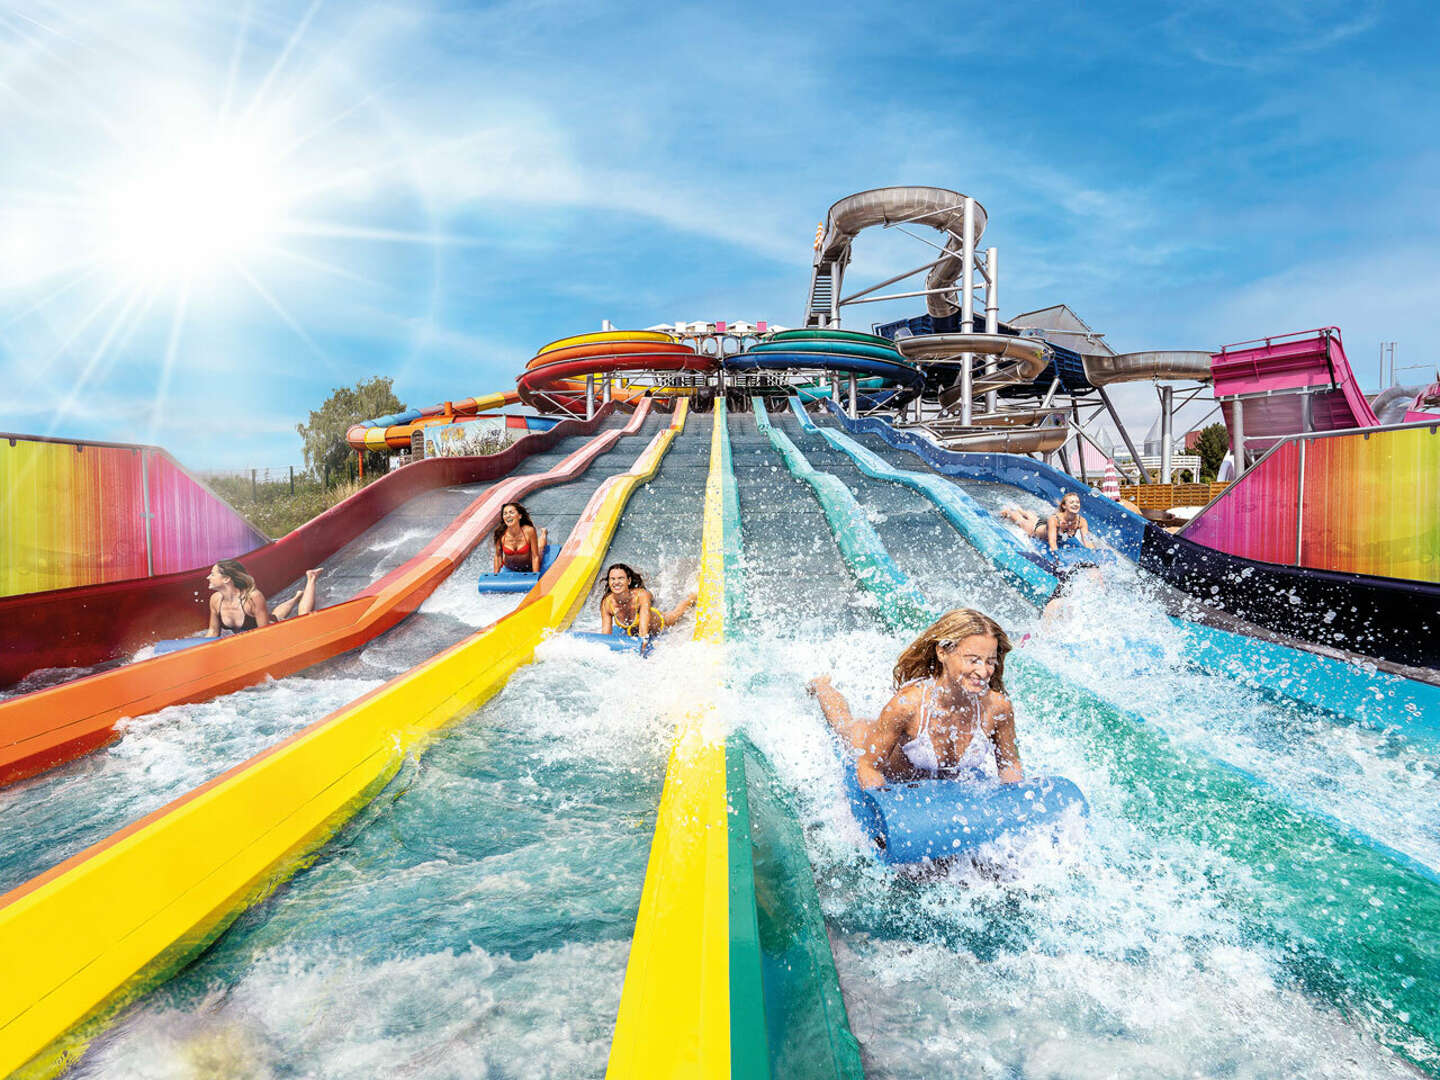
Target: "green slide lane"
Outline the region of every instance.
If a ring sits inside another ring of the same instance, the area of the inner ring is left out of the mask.
[[[1065,680],[1039,662],[1017,651],[1006,660],[1015,697],[1068,719],[1092,763],[1101,766],[1127,794],[1121,812],[1142,830],[1156,836],[1177,837],[1219,852],[1237,864],[1237,874],[1212,884],[1221,903],[1237,911],[1285,958],[1284,969],[1310,993],[1367,1022],[1392,1048],[1429,1070],[1440,1066],[1440,952],[1440,887],[1319,818],[1291,807],[1238,769],[1179,748],[1139,716]],[[781,432],[769,436],[790,469],[810,485],[858,582],[874,593],[887,624],[897,631],[917,631],[937,615],[897,566],[872,529],[861,528],[866,514],[847,486],[836,477],[817,471]]]

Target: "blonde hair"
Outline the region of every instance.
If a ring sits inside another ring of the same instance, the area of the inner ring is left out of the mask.
[[[943,642],[953,645],[970,636],[981,635],[995,637],[997,644],[997,663],[990,679],[991,689],[1005,693],[1003,681],[1005,657],[1013,646],[1003,628],[989,616],[972,609],[955,609],[944,614],[918,636],[899,657],[893,670],[894,685],[897,690],[904,684],[920,678],[937,676],[943,671],[937,648]]]
[[[241,593],[242,602],[256,587],[255,579],[249,574],[238,560],[232,559],[219,560],[215,565],[222,575],[229,579]]]

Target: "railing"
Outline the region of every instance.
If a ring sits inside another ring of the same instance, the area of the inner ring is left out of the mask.
[[[1174,484],[1120,485],[1121,498],[1134,502],[1140,509],[1165,510],[1179,506],[1206,506],[1222,494],[1229,484],[1222,482],[1205,483],[1178,483]]]
[[[1238,480],[1216,498],[1181,532],[1186,539],[1233,555],[1281,565],[1428,582],[1440,581],[1440,423],[1433,421],[1348,430],[1294,434],[1276,443]]]

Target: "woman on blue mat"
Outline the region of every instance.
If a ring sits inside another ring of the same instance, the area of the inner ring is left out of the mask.
[[[626,564],[614,563],[606,571],[607,588],[600,601],[601,634],[610,634],[617,629],[629,636],[647,639],[674,625],[696,600],[696,594],[692,592],[676,607],[667,613],[656,607],[653,595],[644,585],[641,575]]]
[[[210,619],[206,637],[214,638],[226,633],[234,634],[261,627],[286,619],[294,612],[304,616],[315,609],[316,578],[323,572],[319,568],[307,570],[305,584],[296,594],[271,610],[263,593],[259,591],[253,578],[238,560],[226,559],[215,564],[206,579],[211,592],[209,604]]]
[[[547,530],[537,530],[523,505],[515,501],[502,505],[501,522],[493,532],[494,554],[494,572],[498,573],[503,569],[525,573],[536,573],[540,571],[548,534]]]
[[[1075,544],[1092,549],[1097,546],[1091,537],[1086,519],[1080,514],[1081,504],[1080,495],[1071,491],[1063,496],[1055,513],[1043,519],[1035,512],[1013,505],[1008,505],[1000,510],[998,516],[1019,525],[1026,534],[1047,543],[1052,555],[1064,544]]]
[[[970,608],[946,612],[902,653],[893,670],[895,693],[876,720],[854,717],[844,696],[832,685],[828,674],[815,677],[806,686],[817,699],[829,724],[856,755],[857,780],[864,789],[916,779],[955,778],[986,774],[992,758],[999,781],[1018,784],[1024,777],[1016,740],[1013,708],[1003,685],[1004,658],[1012,647],[1006,633],[992,618]]]

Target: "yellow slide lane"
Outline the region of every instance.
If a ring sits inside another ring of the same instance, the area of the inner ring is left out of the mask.
[[[694,640],[711,643],[697,673],[697,701],[678,721],[661,798],[607,1071],[608,1080],[694,1077],[729,1080],[731,1067],[727,805],[724,730],[714,702],[720,682],[725,606],[721,440],[724,436],[724,411],[716,415],[705,501],[699,592]]]
[[[0,898],[0,1077],[25,1067],[24,1076],[51,1076],[73,1062],[85,1045],[126,1002],[164,979],[211,941],[244,907],[269,893],[391,778],[405,759],[445,724],[473,710],[500,689],[547,632],[568,626],[587,595],[626,503],[637,486],[651,478],[687,416],[682,401],[669,428],[656,436],[629,471],[603,482],[547,578],[516,612]]]

